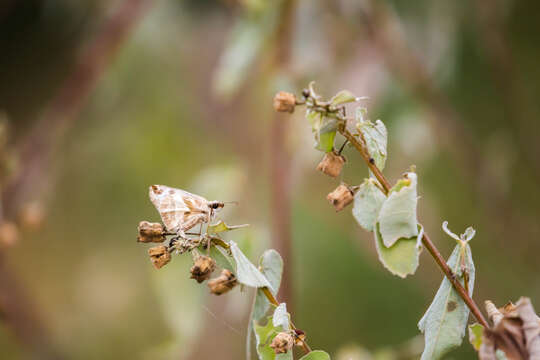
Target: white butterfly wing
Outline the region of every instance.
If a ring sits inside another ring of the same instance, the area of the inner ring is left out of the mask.
[[[208,201],[202,197],[180,189],[173,188],[163,185],[152,185],[149,189],[149,193],[150,199],[158,211],[167,230],[175,233],[187,231],[199,223],[206,221],[209,213]]]

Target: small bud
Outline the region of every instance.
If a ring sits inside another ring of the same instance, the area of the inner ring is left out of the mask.
[[[151,242],[160,243],[166,240],[164,228],[162,224],[158,223],[151,223],[147,221],[141,221],[138,226],[138,231],[139,235],[137,241],[145,243]]]
[[[166,246],[162,245],[158,246],[156,246],[149,249],[148,252],[150,256],[152,263],[156,269],[159,269],[165,265],[171,260],[171,256]]]
[[[293,336],[287,332],[280,332],[275,336],[270,345],[270,347],[274,350],[275,354],[279,354],[286,353],[290,350],[292,349],[294,342]]]
[[[295,108],[296,102],[296,98],[294,94],[282,91],[278,92],[273,99],[273,106],[276,111],[281,112],[286,112],[293,113]]]
[[[302,95],[306,98],[308,98],[310,96],[310,92],[308,88],[307,90],[306,88],[302,90]]]
[[[194,265],[192,266],[190,271],[192,275],[191,274],[191,278],[196,280],[199,284],[206,280],[209,279],[212,273],[216,269],[216,264],[215,260],[210,257],[206,256],[199,256],[195,261]]]
[[[229,291],[236,286],[237,282],[236,277],[232,272],[224,268],[219,276],[207,282],[208,286],[211,292],[216,295],[220,295],[225,293]]]
[[[0,248],[5,248],[13,246],[17,242],[19,235],[19,231],[17,227],[14,223],[10,222],[4,222],[0,224]]]
[[[327,200],[336,208],[336,212],[340,211],[352,202],[354,198],[354,194],[346,184],[341,184],[332,192],[327,195]]]
[[[317,167],[317,170],[322,172],[334,178],[338,177],[342,170],[343,166],[346,161],[345,157],[336,153],[335,151],[330,151],[332,152],[327,152]]]

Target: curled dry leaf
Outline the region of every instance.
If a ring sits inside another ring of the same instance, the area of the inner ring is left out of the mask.
[[[339,154],[334,151],[329,151],[331,152],[327,152],[317,167],[317,170],[331,177],[335,178],[339,176],[346,161],[345,157]]]
[[[485,301],[485,306],[488,316],[496,327],[499,323],[504,317],[504,316],[489,299],[488,301]]]
[[[327,195],[327,199],[335,208],[337,213],[342,210],[354,200],[354,194],[349,187],[345,184],[341,184],[333,191]]]
[[[523,330],[525,334],[526,344],[530,359],[536,360],[540,359],[540,323],[529,298],[521,298],[515,307],[516,310],[523,323]]]
[[[510,303],[499,309],[490,301],[486,301],[486,309],[494,324],[493,328],[484,330],[482,341],[479,352],[479,358],[482,360],[498,360],[497,353],[503,351],[507,359],[512,360],[523,359],[540,360],[540,324],[539,319],[533,308],[529,298],[522,297],[515,305]]]

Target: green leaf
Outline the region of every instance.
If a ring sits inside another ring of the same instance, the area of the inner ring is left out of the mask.
[[[248,227],[249,225],[250,224],[234,225],[228,225],[224,222],[221,219],[218,223],[209,225],[208,228],[208,232],[211,233],[219,233],[233,230],[241,228]]]
[[[326,152],[332,151],[337,130],[337,126],[338,124],[336,120],[331,118],[325,117],[322,113],[312,110],[308,110],[306,113],[306,118],[309,122],[312,128],[312,132],[314,133],[315,141],[316,142],[315,147],[316,149],[321,151]]]
[[[385,246],[390,248],[398,239],[405,238],[412,238],[418,236],[418,228],[416,212],[417,202],[417,175],[412,172],[406,173],[406,178],[401,180],[392,188],[388,197],[383,204],[379,213],[378,221],[380,226],[380,232]]]
[[[390,247],[386,247],[383,242],[379,229],[379,224],[377,224],[374,233],[376,247],[379,257],[379,259],[387,270],[388,270],[393,274],[404,278],[410,274],[414,274],[419,264],[419,257],[421,249],[421,240],[423,233],[423,228],[418,224],[418,235],[411,238],[402,238],[398,240]]]
[[[226,249],[225,249],[218,245],[215,245],[210,248],[210,257],[214,259],[216,262],[217,266],[223,269],[227,269],[233,272],[234,272],[235,266],[234,262],[231,258]]]
[[[373,123],[369,120],[364,120],[364,117],[366,110],[362,108],[358,108],[356,113],[357,125],[358,130],[361,132],[365,140],[368,151],[370,155],[374,160],[376,165],[380,170],[384,169],[387,156],[387,130],[384,124],[380,119]]]
[[[293,355],[291,350],[285,354],[276,355],[273,350],[270,346],[272,340],[281,330],[273,325],[271,317],[268,320],[265,326],[262,326],[255,322],[254,326],[255,336],[256,334],[257,353],[260,360],[293,360]]]
[[[247,258],[240,250],[237,245],[234,241],[230,241],[230,245],[233,256],[236,262],[237,268],[236,275],[239,282],[247,286],[258,288],[263,287],[267,287],[272,289],[272,287],[266,278]]]
[[[447,352],[461,344],[465,331],[469,314],[469,310],[465,303],[454,289],[450,281],[445,276],[437,292],[433,301],[417,326],[425,335],[425,348],[421,360],[439,359]],[[462,284],[464,284],[464,269],[468,274],[468,283],[469,295],[472,296],[475,276],[475,270],[470,247],[467,242],[460,240],[453,251],[447,263]]]
[[[382,205],[386,199],[386,197],[376,184],[376,179],[368,178],[360,186],[354,197],[354,205],[352,211],[353,216],[361,227],[368,231],[373,231],[375,225]]]
[[[283,261],[280,255],[275,249],[270,249],[265,251],[262,255],[259,260],[259,266],[262,272],[269,282],[271,286],[271,292],[276,296],[279,289],[282,277],[283,267]]]
[[[324,152],[328,152],[332,151],[334,147],[334,143],[337,130],[337,121],[334,119],[326,119],[321,127],[316,133],[315,139],[317,140],[316,149]]]
[[[472,345],[476,351],[479,351],[480,347],[482,344],[482,338],[484,330],[484,328],[481,324],[477,323],[476,323],[469,325],[468,330],[469,328],[469,340]]]
[[[272,319],[274,327],[280,327],[281,325],[282,331],[286,331],[289,330],[290,326],[289,324],[290,320],[290,316],[287,310],[285,302],[278,305],[274,311],[273,318],[274,319]]]
[[[313,131],[317,131],[321,128],[323,120],[323,117],[321,113],[313,110],[307,110],[306,113],[306,118],[311,126]]]
[[[283,269],[283,261],[279,253],[275,249],[270,249],[265,251],[259,260],[259,267],[262,273],[269,282],[272,288],[270,290],[275,296],[279,290]],[[271,305],[261,289],[257,289],[253,303],[247,332],[246,345],[246,351],[247,359],[251,359],[251,336],[253,321],[261,321],[268,311]]]
[[[303,356],[300,360],[330,360],[330,358],[329,354],[323,351],[319,350],[314,350],[316,351],[311,351],[311,352]]]
[[[348,90],[343,90],[339,92],[330,100],[331,104],[331,105],[335,107],[345,103],[354,102],[358,100],[358,98]]]
[[[271,249],[265,251],[259,260],[259,267],[261,271],[270,284],[271,285],[270,290],[274,296],[276,296],[280,286],[283,269],[283,260],[277,251]],[[252,314],[252,319],[258,321],[262,319],[270,307],[269,301],[261,290],[257,290],[255,297],[255,301]]]

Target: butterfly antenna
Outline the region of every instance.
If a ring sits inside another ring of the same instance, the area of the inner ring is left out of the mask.
[[[230,204],[239,205],[239,202],[237,201],[226,201],[222,203],[226,204]]]

